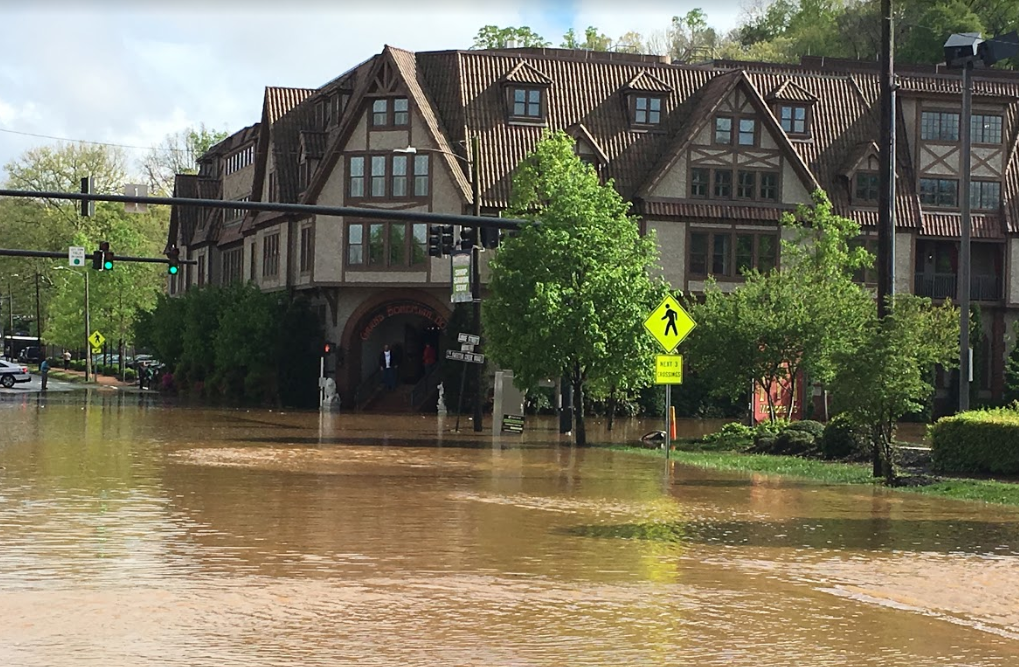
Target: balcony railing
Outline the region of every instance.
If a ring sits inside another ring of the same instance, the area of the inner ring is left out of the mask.
[[[915,273],[915,295],[939,299],[949,298],[957,299],[957,274],[951,273]],[[1002,288],[1002,282],[1000,277],[987,275],[971,275],[971,282],[970,299],[977,301],[994,301],[1003,299]]]

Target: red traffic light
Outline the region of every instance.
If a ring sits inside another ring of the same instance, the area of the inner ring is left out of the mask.
[[[324,354],[328,354],[332,351],[332,347],[331,343],[325,343],[324,346]]]

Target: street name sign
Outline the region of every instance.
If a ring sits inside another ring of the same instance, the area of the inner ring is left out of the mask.
[[[451,303],[469,303],[473,301],[473,295],[471,285],[471,255],[468,253],[456,254],[451,256],[452,270],[452,282]]]
[[[68,264],[72,267],[81,267],[85,265],[85,247],[75,247],[73,246],[68,248]]]
[[[682,384],[683,376],[683,355],[656,355],[655,380],[655,384],[664,385]]]
[[[478,353],[468,352],[453,350],[446,350],[446,358],[452,360],[460,361],[470,363],[483,364],[485,361],[485,355]]]
[[[472,345],[476,345],[480,344],[480,336],[471,334],[463,333],[458,333],[457,342],[462,343],[466,343]]]
[[[689,313],[685,311],[676,299],[670,295],[665,298],[658,307],[653,310],[643,323],[644,327],[655,339],[667,354],[671,354],[681,341],[685,339],[696,325]]]

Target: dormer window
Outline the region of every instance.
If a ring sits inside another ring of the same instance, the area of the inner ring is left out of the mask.
[[[538,87],[511,87],[509,91],[511,104],[510,113],[512,119],[536,122],[544,121],[545,115],[545,89]]]
[[[409,125],[409,103],[407,98],[400,97],[398,98],[388,98],[376,99],[372,104],[372,126],[376,128],[383,128],[405,126]]]
[[[807,108],[805,105],[799,105],[785,104],[780,106],[779,111],[779,118],[782,129],[789,135],[802,137],[808,135]]]
[[[662,116],[663,100],[661,96],[640,95],[636,94],[631,96],[631,120],[634,125],[655,126],[660,125]]]
[[[854,200],[857,202],[877,202],[879,194],[879,179],[878,174],[871,172],[858,172],[855,177],[855,195]]]

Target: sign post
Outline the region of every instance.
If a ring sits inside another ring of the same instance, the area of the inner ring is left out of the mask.
[[[666,355],[657,355],[655,372],[656,384],[664,384],[666,388],[665,427],[665,442],[666,458],[670,458],[672,422],[671,407],[671,385],[682,384],[683,368],[683,356],[672,354],[679,344],[686,338],[696,325],[693,319],[674,297],[669,294],[649,315],[643,322],[645,328],[659,344]]]
[[[458,402],[457,419],[454,431],[459,432],[459,422],[465,386],[467,364],[485,364],[485,355],[474,351],[474,347],[480,343],[480,336],[461,332],[458,335],[457,341],[461,344],[461,350],[456,350],[448,349],[445,353],[445,358],[451,360],[459,361],[464,363]]]

